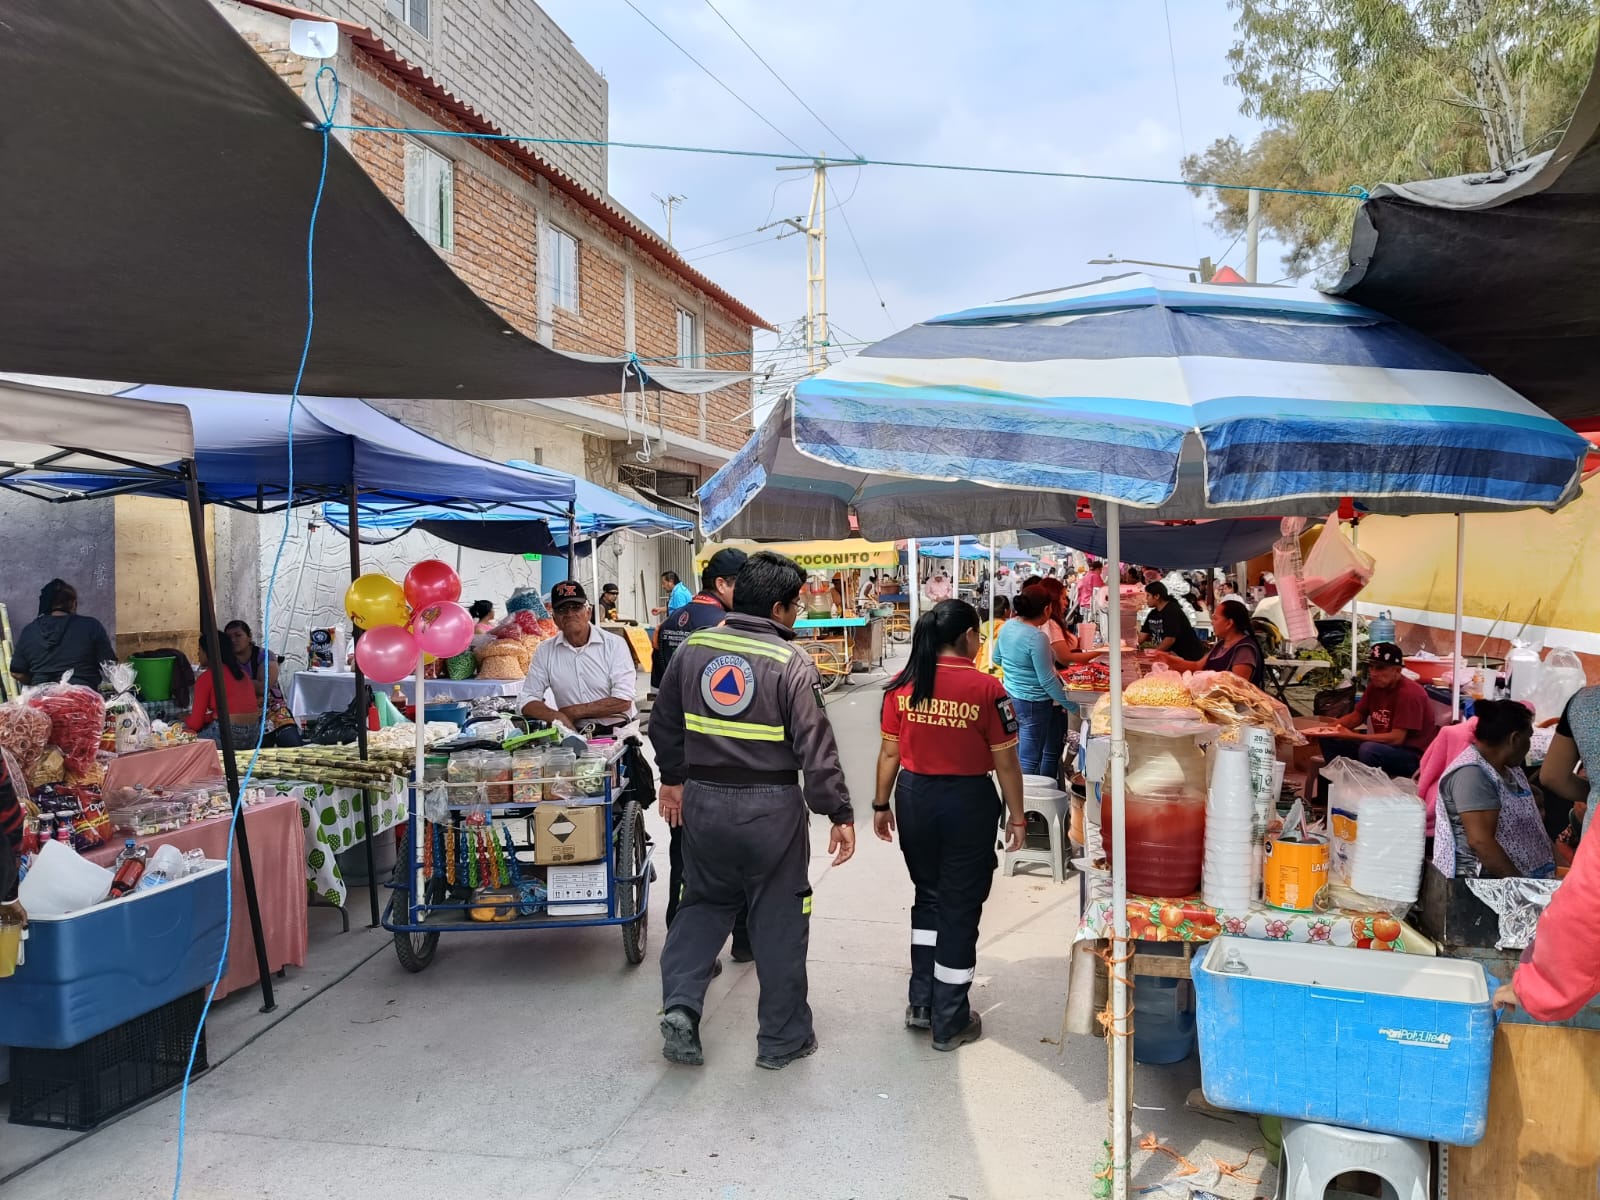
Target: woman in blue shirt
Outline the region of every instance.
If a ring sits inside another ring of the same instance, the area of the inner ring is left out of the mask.
[[[1042,627],[1050,618],[1051,597],[1042,588],[1029,587],[1019,594],[1014,605],[1015,618],[1000,628],[994,641],[994,655],[1003,673],[1004,686],[1013,703],[1019,725],[1019,757],[1024,774],[1056,776],[1059,771],[1065,734],[1065,706],[1070,703],[1056,671],[1049,644]]]

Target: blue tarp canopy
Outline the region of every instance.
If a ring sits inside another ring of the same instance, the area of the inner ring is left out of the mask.
[[[533,519],[522,506],[497,506],[468,510],[432,505],[363,501],[359,506],[359,527],[362,534],[384,534],[382,541],[416,527],[450,542],[478,549],[508,553],[565,551],[569,540],[567,518]],[[513,460],[506,465],[538,477],[569,481],[575,492],[576,524],[580,541],[601,541],[618,530],[631,529],[645,534],[686,533],[694,529],[691,520],[673,516],[582,479],[521,460]],[[348,504],[330,501],[323,506],[324,519],[341,530],[348,529]]]
[[[289,397],[144,385],[121,393],[122,398],[184,405],[192,414],[196,468],[205,501],[262,512],[346,495],[353,485],[363,497],[382,502],[435,504],[468,511],[487,505],[516,506],[524,517],[564,520],[578,493],[572,477],[540,468],[526,470],[474,456],[415,430],[357,398],[301,397],[295,410],[292,436],[294,488],[289,493],[290,455]],[[17,488],[55,500],[134,492],[183,499],[182,483],[156,480],[137,483],[85,475],[31,476]]]
[[[950,559],[955,551],[955,541],[949,537],[941,539],[919,539],[917,543],[919,558],[928,559]],[[990,550],[975,537],[970,539],[964,538],[960,540],[960,556],[962,560],[988,560]]]
[[[1123,520],[1121,531],[1121,558],[1126,562],[1168,570],[1229,567],[1268,552],[1280,535],[1280,521],[1272,518],[1227,518],[1214,520],[1183,522],[1144,522]],[[1067,546],[1102,560],[1106,554],[1106,530],[1091,519],[1079,519],[1068,525],[1033,528],[1027,532],[1052,544]]]

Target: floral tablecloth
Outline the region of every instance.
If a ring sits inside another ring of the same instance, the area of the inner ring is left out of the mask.
[[[1294,913],[1254,905],[1248,912],[1224,914],[1194,898],[1177,900],[1129,896],[1127,906],[1130,937],[1139,941],[1204,943],[1224,933],[1258,939],[1404,952],[1402,922],[1386,914],[1364,914],[1337,910],[1324,913]],[[1091,899],[1082,916],[1075,940],[1109,938],[1112,926],[1112,901],[1107,898]]]
[[[363,815],[361,789],[287,780],[266,783],[275,795],[291,797],[297,801],[305,834],[307,891],[339,908],[345,904],[348,890],[336,859],[337,853],[360,844],[368,835]],[[374,833],[391,830],[405,819],[407,810],[406,783],[399,777],[393,777],[387,790],[373,789],[371,805]]]

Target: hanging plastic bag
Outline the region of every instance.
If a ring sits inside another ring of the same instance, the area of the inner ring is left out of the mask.
[[[375,707],[378,713],[380,729],[394,726],[406,723],[406,719],[384,692],[376,689],[373,694]]]
[[[1572,650],[1556,649],[1550,652],[1542,663],[1535,693],[1536,721],[1543,723],[1560,717],[1572,696],[1586,685],[1586,673],[1581,661]]]
[[[1300,551],[1299,538],[1305,527],[1305,518],[1287,517],[1281,520],[1280,527],[1282,535],[1273,547],[1274,569],[1288,642],[1293,645],[1314,640],[1317,634],[1305,596],[1304,566]]]
[[[131,664],[113,661],[101,663],[103,686],[109,695],[106,701],[106,722],[114,737],[116,754],[129,753],[148,748],[151,738],[151,721],[138,699],[136,675]]]
[[[1330,615],[1338,614],[1370,583],[1375,567],[1375,560],[1357,547],[1343,534],[1337,514],[1330,516],[1304,564],[1305,595],[1308,599]]]

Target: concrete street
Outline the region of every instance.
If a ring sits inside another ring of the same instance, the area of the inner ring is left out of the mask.
[[[312,958],[354,967],[343,981],[293,969],[280,990],[292,1002],[312,980],[332,985],[268,1028],[252,994],[230,998],[215,1017],[213,1059],[254,1038],[191,1087],[183,1195],[194,1200],[303,1200],[307,1197],[471,1196],[476,1200],[589,1200],[647,1195],[660,1199],[1011,1200],[1092,1196],[1105,1130],[1105,1042],[1086,1036],[1058,1045],[1078,886],[1054,884],[1042,868],[997,880],[985,916],[974,1000],[985,1019],[985,1039],[944,1056],[901,1026],[907,971],[910,886],[897,850],[871,837],[869,817],[879,686],[862,680],[830,701],[858,806],[860,843],[855,861],[833,870],[822,852],[827,827],[814,824],[811,992],[822,1050],[777,1074],[754,1067],[756,969],[732,964],[713,985],[702,1027],[708,1063],[702,1070],[669,1066],[660,1056],[658,963],[666,885],[665,826],[652,816],[662,876],[652,892],[651,952],[642,967],[626,966],[617,930],[445,935],[433,965],[419,976],[401,970],[384,934],[358,927],[342,936],[330,914],[314,914]],[[6,1200],[106,1196],[144,1200],[171,1195],[179,1104],[173,1095],[87,1137],[3,1183]],[[1138,1123],[1202,1168],[1183,1182],[1244,1199],[1271,1190],[1216,1176],[1211,1155],[1236,1162],[1261,1141],[1252,1121],[1198,1116],[1183,1107],[1199,1076],[1194,1060],[1177,1068],[1137,1068]],[[56,1143],[62,1136],[0,1126],[0,1178]],[[1137,1153],[1138,1185],[1159,1184],[1174,1173],[1170,1157]]]

